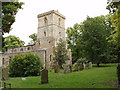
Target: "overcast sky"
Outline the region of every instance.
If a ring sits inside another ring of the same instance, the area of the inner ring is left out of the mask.
[[[107,0],[18,0],[25,3],[25,5],[23,5],[23,9],[18,12],[16,16],[16,21],[12,26],[13,29],[12,30],[9,34],[5,34],[5,36],[12,35],[16,35],[14,36],[20,37],[21,40],[25,41],[26,45],[30,41],[29,36],[30,35],[34,33],[37,33],[37,29],[38,25],[37,15],[51,10],[57,10],[66,17],[65,24],[65,28],[70,27],[72,27],[75,23],[79,23],[86,19],[87,16],[93,17],[97,16],[104,15],[108,14],[109,12],[110,11],[106,10],[107,2]]]

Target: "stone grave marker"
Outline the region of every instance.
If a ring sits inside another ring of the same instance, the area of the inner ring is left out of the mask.
[[[86,63],[85,65],[85,69],[88,69],[88,65],[90,64]]]
[[[63,65],[64,73],[70,73],[70,65],[63,64],[65,65]]]
[[[75,71],[78,71],[78,64],[75,64]]]
[[[80,63],[80,71],[83,70],[84,70],[84,68],[83,63]]]
[[[41,71],[41,84],[47,84],[48,82],[48,70],[44,69]]]
[[[72,67],[73,66],[69,65],[70,72],[72,72]]]
[[[89,62],[88,65],[88,69],[91,69],[92,67],[92,62]]]
[[[83,71],[85,68],[85,63],[83,63]]]
[[[57,73],[59,72],[59,66],[60,65],[56,64],[54,66],[54,72]]]

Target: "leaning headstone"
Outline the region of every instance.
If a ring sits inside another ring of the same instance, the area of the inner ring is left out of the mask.
[[[48,70],[45,69],[41,71],[41,84],[47,84],[48,82]]]
[[[91,69],[92,67],[92,62],[89,62],[88,65],[88,69]]]
[[[5,80],[9,79],[8,68],[2,68],[2,79]]]

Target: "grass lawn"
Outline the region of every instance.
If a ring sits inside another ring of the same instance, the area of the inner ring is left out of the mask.
[[[69,74],[59,73],[57,74],[53,72],[49,72],[49,83],[47,84],[39,84],[41,80],[40,81],[41,77],[40,76],[32,77],[26,77],[26,80],[21,80],[21,77],[13,78],[8,79],[10,80],[4,81],[12,84],[12,88],[115,88],[116,83],[117,79],[116,68],[117,64],[107,64],[105,65],[101,65],[104,67],[93,67],[92,69],[88,69],[83,71],[68,73]]]

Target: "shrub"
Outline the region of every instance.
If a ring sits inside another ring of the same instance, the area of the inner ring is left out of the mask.
[[[118,64],[117,69],[118,80],[118,84],[120,84],[120,64]]]
[[[32,53],[28,53],[23,55],[21,54],[16,54],[12,59],[9,65],[9,75],[12,77],[16,77],[31,76],[36,76],[40,74],[40,68],[42,67],[42,63],[40,61],[40,57],[39,56]]]

